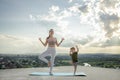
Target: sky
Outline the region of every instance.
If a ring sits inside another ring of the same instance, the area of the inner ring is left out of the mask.
[[[64,42],[62,43],[60,47],[56,47],[57,52],[58,54],[63,53],[69,53],[69,48],[73,46],[78,45],[80,52],[78,52],[83,54],[88,53],[108,53],[113,54],[120,53],[120,1],[118,0],[0,0],[0,53],[5,54],[11,53],[14,54],[27,54],[31,53],[33,54],[38,53],[42,53],[47,48],[43,46],[38,39],[40,37],[44,42],[48,34],[49,29],[54,29],[55,33],[54,35],[57,39],[60,42],[61,38],[65,38]]]

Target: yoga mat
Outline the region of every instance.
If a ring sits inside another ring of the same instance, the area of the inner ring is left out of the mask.
[[[53,75],[48,74],[50,73],[44,72],[32,72],[34,73],[30,73],[29,75],[34,76],[85,76],[87,75],[83,72],[76,73],[76,75],[72,74],[74,73],[64,72],[54,72]]]

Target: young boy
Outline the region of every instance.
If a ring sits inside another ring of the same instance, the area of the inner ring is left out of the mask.
[[[70,50],[70,55],[72,59],[72,63],[74,67],[74,75],[75,75],[77,68],[78,56],[79,49],[77,45],[75,50],[75,47],[71,47]]]

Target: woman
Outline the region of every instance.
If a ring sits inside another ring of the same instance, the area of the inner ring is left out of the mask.
[[[63,37],[59,43],[58,43],[56,38],[52,35],[54,35],[54,30],[52,29],[49,30],[49,35],[46,39],[45,43],[40,39],[42,38],[39,38],[40,42],[46,47],[48,44],[48,46],[47,50],[40,55],[39,58],[41,60],[48,64],[48,67],[50,67],[50,71],[49,74],[52,75],[53,74],[52,71],[54,65],[54,61],[56,53],[55,44],[57,47],[60,46],[61,42],[62,43],[64,39]],[[49,56],[51,57],[50,61],[49,61],[44,57]]]

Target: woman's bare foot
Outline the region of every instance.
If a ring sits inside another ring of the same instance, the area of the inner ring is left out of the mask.
[[[49,61],[48,63],[48,67],[50,67],[51,66],[51,62]]]
[[[48,73],[51,75],[53,75],[53,73],[51,72]]]

